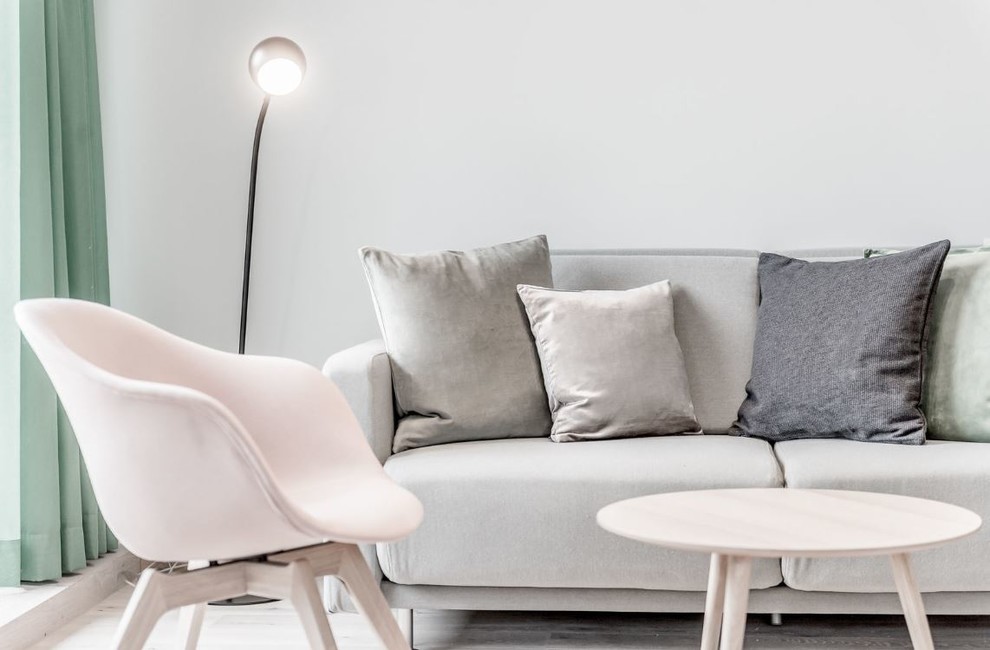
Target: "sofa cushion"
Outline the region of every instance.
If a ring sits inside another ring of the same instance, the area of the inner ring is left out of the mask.
[[[400,418],[392,445],[395,452],[421,446],[469,440],[548,435],[551,422],[538,359],[527,318],[515,290],[519,282],[547,286],[552,282],[548,246],[544,235],[520,241],[468,251],[444,251],[414,255],[402,255],[365,247],[360,252],[392,368],[395,397]]]
[[[709,558],[702,554],[670,550],[618,537],[596,526],[597,510],[614,501],[653,493],[718,487],[780,487],[780,472],[769,445],[763,441],[718,435],[614,439],[567,445],[556,444],[547,439],[514,439],[468,442],[415,449],[391,457],[384,466],[388,475],[420,497],[426,512],[422,526],[404,541],[377,547],[384,576],[399,584],[513,587],[624,588],[701,591],[706,589]],[[761,589],[781,583],[778,560],[761,560],[754,565],[753,586]]]
[[[822,488],[872,491],[934,499],[968,508],[990,521],[990,444],[931,440],[923,446],[878,445],[843,439],[783,441],[774,445],[788,488]],[[986,560],[990,528],[985,528],[974,535],[936,549],[916,553],[912,557],[921,591],[990,591],[990,564]],[[895,591],[890,565],[886,557],[863,558],[783,559],[784,583],[799,590],[867,593]]]
[[[758,303],[757,252],[742,250],[669,250],[627,251],[622,254],[605,251],[554,252],[552,259],[555,288],[567,290],[610,289],[628,289],[667,279],[673,287],[675,332],[684,354],[690,392],[698,421],[706,433],[722,433],[728,430],[745,395],[745,387],[750,373]]]
[[[835,262],[810,262],[773,254],[761,254],[759,264],[760,302],[751,376],[733,433],[775,440],[840,437],[889,443],[924,444],[925,420],[920,409],[922,369],[930,304],[950,242],[942,241],[886,257]]]
[[[674,330],[673,304],[670,284],[667,280],[637,288],[619,291],[611,290],[563,291],[519,284],[518,292],[528,315],[539,355],[553,420],[550,439],[560,442],[682,433],[701,433],[689,392],[683,354]]]
[[[952,248],[945,262],[932,309],[927,364],[925,370],[922,409],[928,421],[927,438],[979,442],[990,442],[990,337],[986,336],[990,328],[990,247],[974,248]],[[867,258],[896,253],[897,249],[871,249],[866,252]]]

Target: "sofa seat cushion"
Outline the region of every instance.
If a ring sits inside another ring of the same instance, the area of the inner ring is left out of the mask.
[[[591,588],[630,588],[695,591],[706,589],[709,558],[702,554],[670,550],[621,538],[598,527],[595,519],[598,509],[615,501],[653,493],[725,487],[780,487],[783,479],[769,445],[765,441],[717,435],[617,439],[561,445],[546,439],[513,439],[467,442],[414,449],[391,457],[385,464],[386,473],[421,499],[426,512],[422,526],[401,542],[378,546],[378,555],[385,577],[399,584],[464,586]],[[781,584],[779,560],[759,560],[754,566],[752,585],[758,589]]]
[[[898,494],[933,499],[966,507],[990,521],[990,444],[946,441],[929,441],[921,446],[874,444],[842,439],[781,441],[775,445],[775,451],[783,469],[786,485],[791,488],[846,489]],[[990,564],[987,560],[987,549],[990,544],[990,528],[985,527],[974,535],[938,548],[912,554],[913,566],[922,592],[953,591],[990,591]],[[895,592],[889,560],[885,557],[861,558],[783,559],[784,584],[799,590],[868,593]]]

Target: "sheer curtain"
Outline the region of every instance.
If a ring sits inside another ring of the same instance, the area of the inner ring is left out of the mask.
[[[20,433],[19,397],[20,385],[20,337],[10,309],[19,297],[20,233],[19,198],[19,101],[18,2],[1,2],[0,7],[0,587],[16,584],[19,578],[20,505],[19,500],[20,480],[19,445]]]
[[[14,328],[10,308],[16,299],[47,296],[71,297],[109,303],[109,288],[104,183],[92,0],[18,0],[15,31],[11,29],[6,10],[4,32],[16,31],[12,40],[5,32],[3,49],[11,49],[10,40],[16,42],[18,105],[4,97],[4,138],[19,138],[17,161],[3,153],[4,186],[19,187],[16,207],[12,198],[3,198],[3,236],[0,287],[4,301],[0,348],[2,371],[3,405],[14,405],[0,416],[0,572],[2,585],[55,579],[116,548],[116,541],[100,514],[73,433],[43,369]],[[4,80],[12,73],[4,69]]]

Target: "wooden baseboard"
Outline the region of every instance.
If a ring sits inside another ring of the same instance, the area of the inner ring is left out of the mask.
[[[0,596],[0,602],[6,614],[0,622],[0,648],[26,648],[39,642],[69,621],[85,612],[102,601],[123,586],[127,577],[133,578],[142,570],[142,561],[123,548],[92,562],[84,570],[53,583],[26,586],[24,592]]]

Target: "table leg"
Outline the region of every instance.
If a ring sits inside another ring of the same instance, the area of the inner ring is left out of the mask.
[[[915,650],[933,650],[933,643],[921,595],[910,564],[909,555],[905,553],[891,555],[891,559],[894,577],[912,643]]]
[[[717,650],[721,628],[724,601],[725,597],[726,573],[728,562],[728,556],[713,553],[711,559],[706,600],[701,649],[706,650]]]
[[[746,624],[752,561],[751,557],[729,556],[726,573],[725,599],[720,650],[742,650]]]

